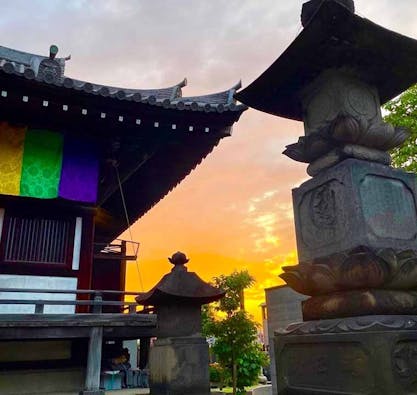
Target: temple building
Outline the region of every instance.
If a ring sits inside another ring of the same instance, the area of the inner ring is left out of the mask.
[[[104,329],[103,339],[124,339],[151,335],[152,320],[139,314],[131,315],[129,323],[120,328],[127,315],[121,313],[124,306],[124,281],[126,261],[136,259],[138,245],[127,246],[126,241],[116,239],[179,183],[211,152],[221,139],[231,135],[232,128],[246,107],[235,102],[234,95],[240,84],[222,92],[202,96],[184,97],[182,93],[186,80],[164,89],[131,89],[108,86],[69,78],[65,73],[66,58],[57,58],[58,48],[52,45],[48,56],[35,55],[0,46],[0,373],[0,393],[13,393],[13,388],[4,389],[5,378],[14,376],[9,370],[34,369],[53,371],[56,366],[78,370],[79,377],[84,377],[87,358],[80,357],[79,349],[87,349],[87,340],[91,337],[89,317],[98,312],[109,313],[95,326]],[[47,346],[41,347],[29,357],[25,353],[36,341],[55,338],[54,352]],[[16,350],[11,363],[4,351],[12,346],[18,350],[17,341],[29,341],[20,353]],[[46,393],[45,387],[39,384],[40,392]],[[43,380],[39,374],[36,379],[40,384]],[[94,290],[115,291],[98,293]]]

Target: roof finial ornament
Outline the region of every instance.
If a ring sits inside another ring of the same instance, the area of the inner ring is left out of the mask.
[[[347,8],[350,12],[355,13],[355,9],[354,0],[311,0],[303,4],[302,9],[301,18],[302,26],[305,27],[315,15],[323,3],[327,1],[332,1],[337,3]]]
[[[174,266],[175,267],[171,270],[185,270],[186,272],[187,268],[184,266],[188,261],[189,263],[189,260],[184,253],[177,251],[179,252],[174,253],[171,258],[168,258],[169,262],[173,264]]]
[[[59,50],[57,46],[55,45],[51,45],[49,51],[49,57],[51,60],[55,59],[56,55],[58,54],[58,50]]]

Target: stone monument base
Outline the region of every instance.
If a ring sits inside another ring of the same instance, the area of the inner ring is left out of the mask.
[[[150,351],[150,391],[151,395],[209,395],[210,391],[208,366],[209,362],[209,354],[208,345],[205,338],[201,337],[193,337],[180,337],[160,339],[156,340]]]
[[[281,395],[304,394],[394,395],[417,394],[417,315],[369,316],[306,322],[292,325],[285,330],[275,332],[275,349],[277,372],[278,393]]]

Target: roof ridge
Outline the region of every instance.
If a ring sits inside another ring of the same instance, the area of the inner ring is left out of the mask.
[[[65,61],[69,58],[56,58],[33,54],[0,46],[0,72],[17,75],[17,76],[66,89],[73,89],[79,91],[83,91],[88,94],[142,103],[159,106],[169,109],[211,112],[240,111],[247,109],[245,105],[237,105],[234,95],[241,86],[241,81],[224,91],[198,96],[183,97],[182,88],[186,86],[188,82],[186,78],[173,85],[163,88],[142,89],[138,88],[125,88],[94,83],[69,77],[64,75]]]

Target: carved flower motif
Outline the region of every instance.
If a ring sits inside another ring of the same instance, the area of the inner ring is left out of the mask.
[[[360,137],[363,130],[367,130],[366,129],[367,124],[365,127],[357,120],[351,116],[345,115],[339,115],[333,122],[331,129],[332,131],[332,137],[336,140],[349,143],[356,143]]]
[[[370,123],[363,117],[355,117],[351,115],[339,114],[330,126],[330,134],[334,140],[346,143],[351,143],[385,151],[392,149],[403,144],[408,137],[409,134],[405,128],[395,128],[391,125],[383,122],[382,121]]]
[[[288,145],[284,151],[283,154],[296,161],[300,162],[309,163],[324,155],[332,149],[334,145],[329,138],[321,133],[312,133],[314,134],[304,137],[300,137],[298,142],[294,144]]]
[[[392,356],[393,368],[397,375],[402,379],[409,379],[411,378],[415,380],[417,377],[417,346],[415,342],[409,341],[411,342],[401,342],[397,343],[394,349]]]
[[[395,128],[391,125],[380,121],[370,122],[365,118],[361,116],[356,117],[349,114],[340,113],[336,118],[322,126],[321,128],[304,137],[300,137],[298,142],[287,146],[283,154],[299,162],[311,163],[335,149],[342,149],[348,145],[352,144],[368,148],[379,151],[385,152],[403,144],[409,135],[408,131],[403,127]]]
[[[403,144],[408,137],[408,132],[403,128],[395,128],[391,125],[386,123],[381,122],[370,126],[360,139],[358,143],[365,146],[378,149],[385,151],[389,150]]]
[[[346,253],[336,254],[326,258],[317,259],[310,262],[302,262],[298,266],[284,267],[284,273],[279,276],[286,281],[289,286],[298,292],[306,295],[317,296],[342,291],[360,289],[380,289],[407,290],[417,288],[417,255],[415,251],[396,252],[391,249],[372,250],[363,246]]]

